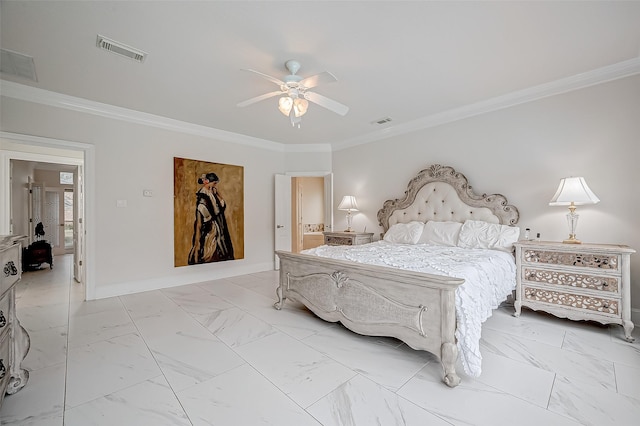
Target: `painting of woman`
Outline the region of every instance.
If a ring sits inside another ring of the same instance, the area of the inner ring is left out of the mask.
[[[211,172],[202,175],[198,180],[198,184],[202,185],[196,194],[195,218],[193,231],[192,244],[188,259],[188,265],[234,259],[233,247],[225,215],[226,203],[217,186],[219,182],[218,176]]]
[[[174,157],[174,263],[175,267],[244,259],[244,170],[242,166],[208,162]]]

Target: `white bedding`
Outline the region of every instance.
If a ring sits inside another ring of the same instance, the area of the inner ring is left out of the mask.
[[[486,249],[471,249],[423,244],[393,244],[382,240],[374,243],[354,246],[323,246],[303,251],[303,253],[332,258],[422,272],[465,279],[464,283],[456,290],[456,315],[457,323],[456,338],[462,364],[466,373],[475,377],[480,376],[482,359],[479,348],[481,325],[513,290],[516,284],[516,271],[514,257],[509,253]]]

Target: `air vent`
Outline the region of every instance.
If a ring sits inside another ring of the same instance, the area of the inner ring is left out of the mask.
[[[371,124],[373,124],[382,125],[392,121],[392,118],[390,117],[383,117],[385,118],[378,119],[371,122]]]
[[[34,62],[33,57],[29,56],[5,49],[0,49],[0,72],[8,75],[12,75],[28,79],[32,81],[37,82]]]
[[[110,39],[101,35],[98,35],[96,45],[97,47],[108,51],[134,60],[141,63],[146,59],[147,53],[140,50],[131,47],[119,42]]]

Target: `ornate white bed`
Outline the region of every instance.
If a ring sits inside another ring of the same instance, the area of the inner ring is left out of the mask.
[[[466,281],[461,278],[362,263],[355,261],[327,258],[309,254],[277,251],[280,261],[280,275],[275,308],[280,309],[287,298],[301,302],[317,316],[327,321],[341,323],[354,332],[365,335],[396,337],[414,349],[428,351],[439,357],[444,369],[444,382],[452,388],[461,382],[455,368],[458,352],[456,333],[456,290]],[[410,182],[403,198],[385,202],[377,217],[385,233],[395,224],[419,221],[452,222],[479,221],[512,226],[518,221],[518,210],[501,195],[478,195],[474,193],[465,176],[448,166],[433,165],[421,171]],[[515,284],[515,271],[512,278]]]

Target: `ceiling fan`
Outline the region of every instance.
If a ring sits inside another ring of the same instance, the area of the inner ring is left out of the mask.
[[[281,112],[290,118],[292,126],[300,127],[301,117],[306,113],[309,101],[321,106],[342,116],[346,115],[349,109],[348,107],[338,102],[317,93],[308,90],[321,84],[333,82],[337,81],[336,77],[332,74],[326,71],[306,78],[296,75],[300,68],[300,63],[295,60],[289,60],[284,64],[290,74],[286,76],[282,80],[251,69],[242,69],[245,71],[255,73],[279,86],[279,90],[260,95],[237,104],[238,107],[244,107],[275,96],[280,96],[278,107]]]

